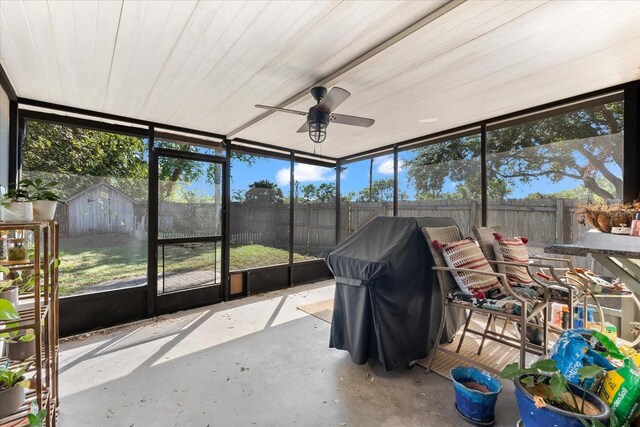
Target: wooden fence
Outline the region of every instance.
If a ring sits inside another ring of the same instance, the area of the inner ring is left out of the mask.
[[[564,199],[536,200],[514,200],[490,201],[488,205],[488,225],[501,225],[506,235],[526,235],[533,250],[540,253],[545,246],[555,243],[570,243],[588,229],[575,221],[576,201]],[[284,248],[288,248],[290,208],[288,204],[276,204],[260,202],[232,202],[230,212],[231,244],[260,244]],[[294,251],[322,257],[335,246],[336,209],[334,203],[314,203],[310,204],[296,204],[294,208]],[[212,203],[197,203],[189,204],[164,202],[160,207],[159,230],[165,238],[174,235],[198,235],[221,232],[220,225],[221,208]],[[462,200],[440,200],[436,201],[399,201],[398,206],[399,216],[447,216],[455,219],[465,235],[471,235],[471,226],[480,223],[481,209],[479,202]],[[377,216],[393,216],[393,204],[389,202],[342,202],[340,211],[341,217],[340,241],[342,241]],[[147,214],[146,205],[136,205],[133,211],[134,220],[121,221],[127,228],[118,231],[139,236],[146,230]],[[67,205],[62,205],[57,214],[63,232],[74,230],[72,212]]]

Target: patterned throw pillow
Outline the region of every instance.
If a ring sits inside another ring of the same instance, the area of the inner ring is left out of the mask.
[[[436,240],[433,243],[436,248],[441,251],[448,266],[452,268],[460,268],[471,269],[483,272],[494,273],[489,264],[476,242],[469,238],[460,241],[442,244]],[[462,272],[451,272],[460,290],[470,295],[487,292],[501,287],[501,284],[497,277],[482,274]]]
[[[501,233],[493,233],[494,237],[493,246],[497,262],[498,261],[515,262],[525,264],[529,264],[529,258],[526,246],[528,239],[525,237],[505,238]],[[531,286],[534,282],[525,267],[498,265],[498,272],[505,274],[510,283],[517,283]]]

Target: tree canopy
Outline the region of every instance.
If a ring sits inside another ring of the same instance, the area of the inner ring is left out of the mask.
[[[336,192],[336,185],[333,183],[323,183],[318,186],[310,183],[300,187],[298,181],[295,182],[296,199],[297,203],[326,203],[335,202]]]
[[[394,189],[394,178],[387,178],[385,179],[373,180],[371,184],[371,192],[369,187],[362,188],[358,194],[356,201],[361,202],[378,202],[393,201]],[[408,194],[404,191],[398,191],[398,200],[408,200]]]
[[[487,150],[488,190],[490,198],[505,197],[512,191],[514,186],[530,184],[543,176],[553,184],[567,178],[576,180],[587,192],[589,197],[597,196],[604,199],[614,199],[622,196],[622,180],[619,172],[623,164],[623,102],[611,102],[536,120],[489,130],[487,136]],[[410,181],[415,186],[417,199],[452,198],[480,198],[480,134],[474,134],[419,148],[413,151],[414,157],[405,160],[403,167],[407,172]],[[454,186],[455,191],[448,191],[447,184]]]
[[[148,139],[139,137],[81,128],[66,125],[28,120],[23,145],[23,161],[25,169],[29,174],[41,174],[53,175],[60,184],[59,191],[65,199],[102,180],[124,191],[133,198],[140,200],[146,199],[148,174]],[[199,197],[194,190],[187,189],[187,184],[202,179],[209,184],[219,186],[221,183],[222,171],[218,164],[160,156],[158,162],[158,169],[162,198],[166,200],[192,200]],[[193,152],[200,149],[193,145],[157,140],[156,147]],[[232,158],[251,165],[255,159],[252,155],[234,152]]]
[[[283,192],[277,185],[277,184],[267,180],[259,180],[249,185],[247,190],[242,196],[238,195],[241,200],[238,201],[250,202],[273,203],[283,203],[285,199]]]

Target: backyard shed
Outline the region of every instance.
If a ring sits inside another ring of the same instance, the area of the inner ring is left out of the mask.
[[[92,233],[130,233],[134,231],[135,224],[134,215],[134,200],[116,188],[106,183],[99,183],[71,197],[67,202],[68,235],[75,236]]]

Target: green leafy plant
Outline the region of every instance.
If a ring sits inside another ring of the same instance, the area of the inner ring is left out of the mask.
[[[38,200],[59,201],[61,197],[52,190],[59,184],[55,181],[46,182],[39,178],[34,179],[36,180],[24,179],[19,182],[19,186],[26,189],[28,200]]]
[[[0,321],[7,321],[18,320],[20,316],[16,308],[12,302],[6,299],[0,299]]]
[[[47,409],[39,410],[38,404],[34,401],[31,405],[30,412],[27,417],[30,427],[43,427],[46,417],[47,413]]]
[[[534,363],[528,368],[521,369],[517,362],[507,365],[500,374],[501,378],[508,380],[520,379],[521,384],[530,390],[536,407],[551,406],[581,415],[585,415],[586,390],[583,388],[582,396],[576,396],[570,389],[567,380],[558,369],[554,359],[543,359]],[[577,371],[581,381],[599,376],[605,370],[601,367],[596,365],[582,367]],[[600,427],[604,425],[597,420],[589,421],[579,418],[583,425]],[[613,415],[610,426],[617,427],[617,422]],[[520,378],[523,374],[528,376]]]
[[[25,275],[23,270],[16,270],[13,274],[10,279],[0,280],[0,291],[2,291],[11,288],[12,286],[16,286],[21,294],[32,290],[35,283],[35,277],[33,273]],[[3,266],[0,266],[0,272],[5,274],[5,277],[9,277],[11,273],[10,270]],[[44,273],[44,270],[40,270],[41,278]],[[31,269],[24,271],[33,271]],[[57,258],[55,262],[58,262]]]
[[[10,202],[27,201],[30,199],[30,194],[27,188],[23,184],[21,180],[14,188],[10,188],[3,196],[3,205],[5,206],[9,204]]]
[[[0,280],[0,292],[4,291],[10,288],[14,285],[14,281],[10,279],[8,279],[8,275],[10,274],[10,270],[6,267],[0,265],[0,273],[4,274],[6,279]]]
[[[17,385],[27,388],[29,387],[30,381],[23,377],[25,373],[31,366],[32,362],[21,365],[15,368],[11,369],[7,366],[9,364],[6,363],[0,367],[0,390],[4,390],[9,389]]]
[[[7,342],[15,344],[19,343],[30,342],[35,339],[35,334],[33,329],[29,329],[24,332],[26,333],[21,334],[17,331],[9,332],[4,334],[0,334],[0,336],[6,335],[6,337],[3,337]]]
[[[11,288],[13,284],[13,281],[11,280],[0,280],[0,292],[2,292]]]

